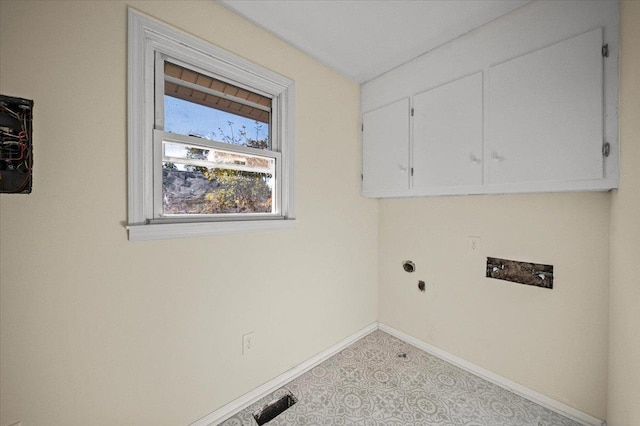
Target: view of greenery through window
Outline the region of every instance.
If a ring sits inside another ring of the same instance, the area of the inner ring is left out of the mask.
[[[274,191],[273,184],[275,161],[271,158],[171,142],[164,142],[163,147],[163,177],[162,181],[163,215],[188,214],[258,213],[269,213],[273,211],[272,203]],[[165,95],[165,131],[214,141],[260,149],[270,149],[269,132],[268,124]]]

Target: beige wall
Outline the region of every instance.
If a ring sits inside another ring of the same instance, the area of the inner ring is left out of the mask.
[[[35,172],[32,195],[0,195],[1,363],[1,426],[22,420],[23,426],[60,425],[185,425],[241,395],[375,321],[377,293],[377,202],[359,197],[359,86],[209,0],[192,2],[129,2],[136,8],[286,76],[296,81],[296,180],[297,224],[293,231],[136,243],[128,242],[123,224],[126,212],[126,2],[7,1],[0,4],[0,92],[35,100],[34,119]],[[241,357],[241,335],[255,330],[254,354]]]
[[[621,188],[612,195],[611,224],[611,262],[610,307],[608,414],[607,420],[610,426],[628,426],[640,424],[640,76],[640,1],[623,1],[621,5],[620,113],[621,139]]]
[[[358,86],[212,2],[130,2],[134,7],[296,80],[297,198],[298,222],[295,231],[138,243],[128,243],[122,223],[126,220],[126,2],[0,1],[0,93],[35,99],[35,170],[33,195],[0,195],[0,426],[22,420],[23,425],[187,424],[319,352],[377,318],[405,332],[506,377],[619,426],[632,426],[640,420],[640,348],[639,223],[640,200],[639,85],[640,2],[622,2],[621,95],[622,188],[612,194],[601,193],[454,197],[381,201],[379,220],[376,201],[359,198]],[[483,278],[486,255],[548,263],[555,265],[556,287],[551,291]],[[255,330],[255,353],[240,356],[241,334]],[[480,255],[468,254],[467,236],[481,236]],[[414,259],[418,269],[412,276],[401,271],[400,261]],[[427,280],[427,293],[417,291],[417,279]],[[609,354],[607,401],[607,349]]]
[[[609,193],[582,193],[578,194],[538,194],[491,196],[441,197],[382,201],[380,205],[380,256],[379,321],[480,366],[599,418],[605,418],[605,395],[607,364]],[[554,290],[549,290],[484,277],[486,256],[498,257],[554,265]],[[468,253],[468,236],[481,236],[480,252],[474,255]],[[400,264],[405,259],[412,259],[418,268],[414,274],[406,274]],[[426,293],[418,292],[417,283],[419,279],[427,281]]]

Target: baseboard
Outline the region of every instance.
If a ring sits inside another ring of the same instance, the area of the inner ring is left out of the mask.
[[[206,426],[219,423],[250,405],[308,371],[364,336],[379,329],[452,364],[542,406],[583,424],[591,426],[606,426],[606,422],[551,398],[501,376],[400,331],[384,324],[375,322],[371,324],[320,353],[295,367],[200,419],[194,422],[189,426]]]
[[[412,345],[486,380],[500,386],[533,402],[558,413],[575,421],[592,426],[605,426],[606,422],[567,405],[526,387],[483,368],[409,335],[379,322],[379,329]]]
[[[225,405],[213,412],[189,425],[192,426],[206,426],[212,423],[217,424],[278,389],[290,381],[310,370],[327,359],[366,335],[378,329],[378,323],[375,322],[362,329],[313,357],[244,395]]]

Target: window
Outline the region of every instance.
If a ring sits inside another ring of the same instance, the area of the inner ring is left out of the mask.
[[[232,54],[130,10],[129,15],[129,188],[128,228],[130,241],[290,228],[293,222],[293,81]]]
[[[273,151],[269,133],[272,104],[271,98],[217,79],[177,63],[165,55],[157,54],[156,68],[161,73],[156,78],[155,147],[162,153],[162,164],[154,164],[154,184],[158,193],[154,218],[188,217],[235,218],[251,216],[277,216],[280,210],[278,182],[281,154]]]

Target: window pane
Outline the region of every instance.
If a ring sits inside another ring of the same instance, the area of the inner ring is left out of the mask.
[[[271,98],[170,62],[164,61],[164,103],[165,121],[164,130],[174,133],[195,136],[226,143],[264,149],[271,149],[269,130],[272,103]]]
[[[231,214],[274,213],[273,204],[275,180],[275,159],[202,147],[196,147],[179,143],[163,142],[163,170],[162,177],[163,215],[200,214]]]
[[[165,130],[173,133],[194,136],[226,143],[264,149],[270,149],[269,134],[269,124],[254,120],[191,102],[165,95]]]

